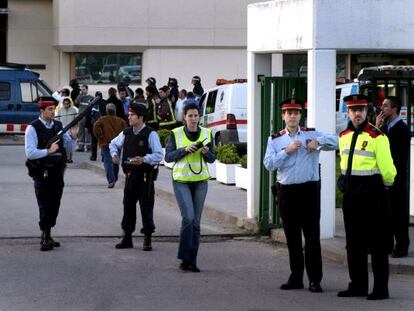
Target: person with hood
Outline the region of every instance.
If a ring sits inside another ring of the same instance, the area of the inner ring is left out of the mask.
[[[74,102],[80,93],[80,87],[78,81],[77,83],[77,79],[72,79],[71,81],[70,79],[70,84],[69,84],[72,89],[71,93],[70,91],[70,96],[73,102]]]
[[[159,96],[158,91],[158,89],[156,85],[156,79],[154,77],[151,77],[147,78],[145,82],[148,84],[146,85],[154,89],[155,90],[155,94],[158,96]]]
[[[65,127],[74,120],[78,113],[78,108],[75,107],[73,102],[70,97],[64,97],[62,100],[62,108],[55,112],[56,117],[54,118],[61,122],[63,127]],[[67,161],[67,163],[73,163],[72,155],[73,153],[73,149],[75,144],[76,134],[75,135],[76,130],[71,130],[70,135],[72,139],[72,142],[65,145]]]
[[[116,109],[116,116],[121,118],[124,119],[124,110],[122,101],[117,97],[117,92],[116,88],[112,87],[111,86],[108,90],[108,99],[106,100],[107,104],[111,103],[115,105]]]
[[[178,96],[179,94],[178,83],[176,78],[169,78],[168,85],[170,88],[170,89],[168,97],[172,104],[173,109],[175,109],[175,106],[179,96]]]
[[[198,76],[194,76],[192,79],[192,84],[194,85],[193,92],[196,97],[201,98],[202,94],[203,96],[204,91],[203,87],[201,85],[201,78]]]

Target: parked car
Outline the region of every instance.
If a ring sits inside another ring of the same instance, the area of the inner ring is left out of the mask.
[[[38,117],[39,111],[37,101],[40,96],[51,96],[52,93],[49,87],[40,79],[39,74],[26,68],[25,65],[7,63],[5,64],[0,64],[0,133],[20,134],[24,133],[26,126],[32,121]]]

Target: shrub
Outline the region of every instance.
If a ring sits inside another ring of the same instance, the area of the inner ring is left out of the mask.
[[[161,144],[163,148],[165,148],[168,142],[169,138],[171,134],[171,130],[163,129],[162,129],[158,131],[158,136],[159,134]]]
[[[233,145],[221,145],[223,146],[218,146],[216,149],[216,159],[225,164],[235,164],[239,163],[239,158],[236,147]]]
[[[241,164],[242,168],[247,168],[247,154],[243,155],[240,159],[240,162],[239,163]]]

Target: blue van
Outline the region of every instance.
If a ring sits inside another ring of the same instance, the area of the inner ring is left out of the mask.
[[[30,70],[24,65],[6,63],[8,64],[0,64],[0,133],[19,134],[23,134],[27,125],[39,116],[39,109],[37,103],[38,96],[51,96],[52,93],[48,86],[39,78],[39,74]]]

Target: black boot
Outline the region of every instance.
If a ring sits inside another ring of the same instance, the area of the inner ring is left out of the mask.
[[[53,240],[51,239],[50,232],[50,228],[47,229],[43,230],[42,229],[41,242],[41,246],[40,250],[42,251],[46,251],[53,250],[54,246]]]
[[[121,242],[117,244],[116,244],[115,248],[120,249],[133,248],[132,238],[132,234],[130,233],[125,233],[123,238]]]
[[[60,247],[60,243],[52,238],[50,233],[51,231],[51,229],[46,230],[42,231],[41,240],[40,244],[42,245],[44,238],[45,234],[46,235],[45,231],[48,231],[49,239],[52,240],[53,244],[53,247]]]
[[[151,239],[151,235],[145,235],[144,238],[143,247],[143,251],[150,251],[152,250]]]

